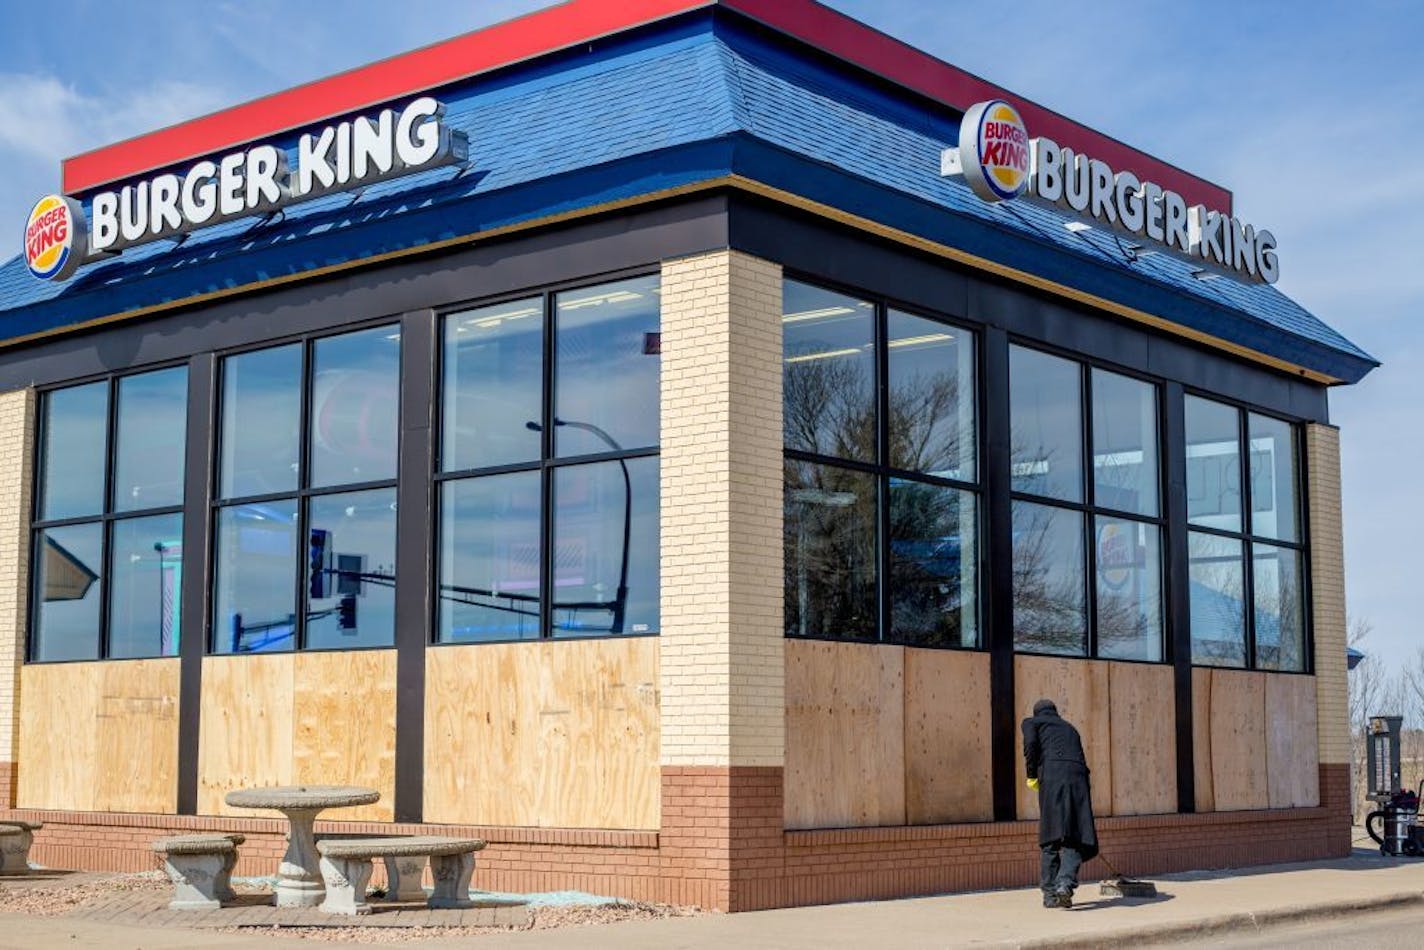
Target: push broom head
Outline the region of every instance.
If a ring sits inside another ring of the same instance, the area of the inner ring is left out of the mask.
[[[1157,891],[1154,884],[1148,881],[1136,880],[1123,877],[1119,877],[1102,881],[1099,886],[1101,896],[1119,898],[1152,898],[1157,896]]]
[[[1157,891],[1153,882],[1131,879],[1121,874],[1101,852],[1098,856],[1105,864],[1115,877],[1100,882],[1100,896],[1119,898],[1153,898],[1157,896]]]

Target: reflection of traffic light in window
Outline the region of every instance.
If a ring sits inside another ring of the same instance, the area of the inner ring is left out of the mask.
[[[338,628],[343,631],[355,632],[357,628],[357,599],[355,594],[343,594],[340,599],[338,610]]]
[[[330,574],[331,557],[329,548],[330,534],[329,530],[313,528],[310,532],[309,555],[309,574],[310,598],[315,599],[323,599],[329,596],[331,591]]]

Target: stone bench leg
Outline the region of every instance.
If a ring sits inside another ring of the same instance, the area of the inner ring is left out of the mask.
[[[422,902],[426,900],[426,894],[423,888],[422,880],[427,861],[426,856],[384,856],[384,861],[387,877],[387,894],[384,900],[392,902]]]
[[[33,833],[24,829],[20,835],[9,835],[0,839],[0,875],[8,875],[23,874],[29,872],[28,856],[33,840]]]
[[[433,909],[462,909],[474,907],[474,903],[469,896],[471,880],[476,858],[472,852],[454,855],[431,857],[431,863],[434,888],[427,905]]]
[[[225,869],[231,856],[226,854],[180,854],[165,856],[165,868],[175,888],[173,899],[168,906],[175,910],[206,910],[220,908],[221,902],[218,881],[225,877]]]
[[[372,913],[372,907],[366,900],[366,891],[373,869],[371,858],[329,858],[323,855],[320,860],[320,867],[325,886],[325,897],[319,908],[323,913],[343,915],[360,915]]]
[[[225,855],[221,869],[215,878],[214,893],[217,899],[222,903],[235,902],[236,894],[231,885],[231,875],[238,860],[238,854],[235,850]]]

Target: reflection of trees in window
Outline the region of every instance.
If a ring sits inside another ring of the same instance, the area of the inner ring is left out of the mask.
[[[947,369],[927,373],[919,371],[892,381],[889,403],[889,452],[896,468],[933,473],[952,473],[949,477],[958,477],[964,460],[973,456],[973,446],[963,444],[960,427],[956,422],[961,415],[959,374],[954,370]],[[971,440],[974,432],[970,431],[962,434]]]
[[[1189,566],[1193,657],[1196,662],[1238,666],[1245,664],[1245,581],[1239,542],[1194,532],[1190,541]]]
[[[875,482],[871,476],[847,469],[787,460],[784,503],[787,574],[785,589],[786,624],[788,632],[800,636],[846,639],[875,639],[877,630],[875,542],[876,502]]]
[[[870,459],[875,455],[875,411],[868,397],[872,389],[867,368],[853,353],[840,356],[821,356],[813,353],[788,359],[784,375],[784,427],[786,444],[810,453],[843,458]]]
[[[1081,545],[1081,515],[1072,511],[1021,502],[1014,505],[1014,542],[1013,575],[1015,644],[1018,650],[1081,655],[1087,652],[1085,636],[1083,556]]]
[[[975,423],[973,334],[929,319],[788,280],[784,316],[783,412],[785,448],[785,627],[787,635],[844,639],[885,639],[904,643],[964,647],[978,646]],[[877,388],[878,372],[888,375]]]
[[[890,481],[891,633],[895,639],[919,645],[972,647],[977,644],[977,614],[975,496],[959,489],[892,477]]]

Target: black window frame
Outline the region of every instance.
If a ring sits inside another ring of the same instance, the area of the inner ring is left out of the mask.
[[[94,662],[125,662],[138,660],[177,659],[179,654],[120,657],[111,656],[110,604],[112,571],[112,537],[115,522],[176,514],[188,518],[183,504],[117,511],[114,503],[119,387],[122,380],[165,370],[182,368],[187,378],[190,360],[183,358],[153,363],[115,373],[94,374],[36,388],[35,425],[30,473],[32,478],[27,547],[29,575],[27,585],[26,628],[24,658],[26,664],[52,664]],[[100,525],[99,629],[96,634],[98,648],[94,657],[45,660],[36,657],[40,595],[41,563],[40,538],[46,531],[59,528],[95,525]],[[101,513],[50,519],[43,518],[44,487],[44,464],[47,440],[46,404],[52,393],[102,382],[106,384],[105,452]],[[186,435],[185,429],[185,447],[180,457],[184,467],[183,485],[188,482]],[[185,419],[193,410],[188,404],[185,381]]]
[[[470,647],[491,644],[624,639],[661,636],[661,611],[657,630],[615,633],[611,631],[555,635],[553,626],[554,482],[558,470],[583,465],[661,457],[661,401],[659,397],[658,444],[643,446],[623,450],[560,456],[555,454],[557,297],[562,294],[640,278],[656,278],[661,285],[661,266],[643,266],[439,306],[434,311],[435,362],[431,392],[431,517],[428,553],[432,567],[430,607],[426,633],[426,647]],[[540,480],[539,528],[539,607],[538,634],[534,637],[491,638],[475,640],[444,640],[440,638],[440,616],[442,596],[441,559],[444,484],[485,477],[538,471]],[[446,371],[445,328],[447,319],[465,312],[538,298],[542,313],[540,439],[539,458],[501,465],[443,470]],[[663,331],[662,303],[659,295],[659,336]],[[663,369],[659,354],[659,380]]]
[[[791,633],[783,619],[783,636],[788,639],[845,643],[879,643],[920,648],[988,653],[990,646],[985,626],[988,616],[985,594],[990,569],[986,525],[986,458],[989,442],[984,419],[986,376],[984,331],[972,323],[885,295],[873,293],[818,276],[787,269],[782,272],[782,283],[795,282],[872,304],[875,379],[873,380],[875,461],[871,462],[787,448],[783,437],[782,459],[854,471],[874,478],[876,490],[876,536],[875,540],[876,630],[875,639]],[[892,637],[893,599],[891,595],[890,485],[896,479],[966,492],[973,498],[975,525],[975,646],[924,642]],[[889,466],[890,449],[889,414],[890,405],[888,319],[891,311],[939,323],[968,335],[974,345],[974,480],[948,478]]]
[[[1182,556],[1187,557],[1187,543],[1192,532],[1240,542],[1243,560],[1244,662],[1242,666],[1197,662],[1194,649],[1188,660],[1193,668],[1256,671],[1287,675],[1315,675],[1315,654],[1308,490],[1309,469],[1306,465],[1304,427],[1299,421],[1243,402],[1224,398],[1209,391],[1194,387],[1183,387],[1184,413],[1187,399],[1194,397],[1229,408],[1237,414],[1239,472],[1241,491],[1241,530],[1235,531],[1196,524],[1188,518],[1184,524]],[[1300,601],[1302,636],[1302,668],[1293,670],[1259,666],[1257,655],[1254,551],[1257,544],[1291,550],[1298,554],[1300,567]],[[1254,534],[1255,503],[1254,485],[1251,480],[1251,442],[1250,419],[1252,414],[1286,424],[1292,433],[1293,469],[1295,474],[1294,497],[1297,537],[1294,541]],[[1187,642],[1192,641],[1190,628]],[[1180,450],[1185,454],[1185,443]]]
[[[1080,516],[1084,556],[1085,654],[1067,654],[1014,648],[1015,655],[1159,665],[1171,665],[1174,661],[1172,623],[1169,607],[1169,561],[1173,557],[1171,521],[1168,510],[1169,489],[1165,441],[1167,428],[1167,387],[1161,379],[1022,336],[1009,335],[1010,353],[1016,347],[1067,360],[1078,368],[1080,401],[1081,501],[1074,501],[1010,489],[1010,505],[1021,502],[1073,511]],[[1158,569],[1161,658],[1156,660],[1099,656],[1096,523],[1099,516],[1128,522],[1152,525],[1158,529],[1159,545]],[[1097,504],[1094,463],[1093,376],[1095,370],[1116,374],[1151,386],[1156,396],[1157,510],[1155,517]],[[1008,595],[1012,604],[1014,594],[1011,579]]]
[[[324,340],[388,327],[402,334],[400,344],[403,351],[406,344],[401,317],[396,314],[301,334],[286,335],[214,352],[214,380],[209,425],[211,454],[206,489],[208,546],[204,584],[208,606],[204,620],[204,655],[225,657],[392,650],[396,647],[397,633],[393,630],[391,643],[332,647],[308,647],[306,643],[307,617],[306,605],[309,534],[309,498],[389,488],[398,497],[399,462],[404,434],[397,422],[394,475],[387,479],[311,487],[311,417],[315,345]],[[224,508],[278,501],[295,501],[298,519],[294,527],[297,545],[294,585],[293,644],[290,648],[258,651],[217,651],[215,647],[217,633],[218,525],[220,513]],[[229,358],[294,345],[302,346],[299,412],[297,486],[294,490],[228,497],[221,497],[225,371]],[[397,555],[396,575],[399,575],[399,510],[394,545]],[[398,400],[405,399],[404,386],[398,386]],[[397,420],[402,408],[398,401]]]

